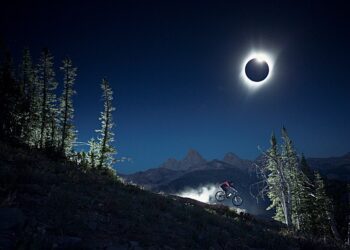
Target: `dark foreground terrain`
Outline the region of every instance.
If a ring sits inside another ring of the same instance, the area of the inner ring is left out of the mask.
[[[16,147],[0,142],[0,249],[161,249],[342,249],[333,243],[325,244],[319,240],[288,232],[284,226],[276,222],[260,220],[248,214],[239,214],[225,206],[209,205],[189,199],[152,193],[122,182],[109,171],[99,171],[51,157],[39,152],[21,147]]]

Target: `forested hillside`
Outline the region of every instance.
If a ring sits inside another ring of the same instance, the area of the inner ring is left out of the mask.
[[[67,161],[60,158],[50,157],[38,150],[19,145],[11,145],[2,141],[0,145],[0,246],[6,249],[168,249],[186,248],[191,249],[333,249],[342,249],[341,245],[336,246],[334,242],[325,243],[322,239],[310,236],[306,237],[288,230],[283,224],[271,221],[259,220],[248,214],[240,214],[225,206],[204,204],[190,199],[158,194],[143,190],[136,186],[124,184],[109,169],[98,170],[85,165]]]

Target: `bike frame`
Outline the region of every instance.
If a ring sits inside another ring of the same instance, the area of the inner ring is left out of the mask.
[[[228,194],[236,195],[238,192],[235,188],[231,187],[229,187],[227,191],[223,190],[225,193],[230,193]]]

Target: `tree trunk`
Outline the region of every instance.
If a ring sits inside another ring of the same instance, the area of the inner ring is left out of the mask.
[[[44,146],[45,127],[46,125],[47,107],[46,108],[47,96],[47,83],[46,68],[46,64],[42,67],[44,67],[43,86],[43,96],[41,116],[42,116],[41,126],[40,139],[40,148],[43,148]]]
[[[286,222],[287,227],[289,227],[292,225],[291,214],[291,194],[289,185],[284,175],[283,168],[281,165],[281,163],[278,163],[278,170],[280,177],[280,182],[282,197],[283,203],[283,207],[285,219],[285,224]]]
[[[68,69],[66,66],[66,82],[64,98],[65,98],[64,116],[62,132],[61,145],[61,152],[66,153],[65,151],[65,147],[67,131],[67,127],[68,111],[68,97],[69,87],[70,87],[68,83],[69,79],[68,77],[69,71],[68,73]]]
[[[336,224],[333,213],[328,211],[327,212],[328,220],[329,220],[332,233],[334,237],[337,241],[341,241],[341,239],[340,235],[336,226]]]

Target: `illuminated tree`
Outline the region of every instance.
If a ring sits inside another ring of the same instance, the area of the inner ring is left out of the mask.
[[[23,116],[23,133],[22,135],[24,142],[31,146],[38,146],[39,141],[40,127],[40,102],[39,84],[37,71],[33,65],[29,49],[24,49],[23,53],[22,62],[20,66],[20,81],[23,88],[24,95],[23,104],[24,109]]]
[[[315,186],[313,181],[314,179],[313,174],[308,164],[304,154],[302,154],[300,165],[300,179],[302,179],[301,186],[301,191],[298,195],[299,202],[299,206],[297,209],[300,215],[300,230],[304,232],[311,233],[315,232],[315,228],[317,227],[315,220],[316,216],[315,205]]]
[[[93,138],[88,141],[89,149],[88,156],[88,160],[89,164],[92,168],[95,168],[97,164],[99,152],[99,143]]]
[[[75,81],[77,68],[73,67],[71,59],[65,58],[63,61],[63,66],[59,68],[63,71],[64,77],[64,86],[63,93],[60,100],[60,130],[61,135],[60,142],[60,150],[66,155],[70,154],[72,150],[73,143],[76,137],[73,122],[74,111],[72,97],[75,93],[73,86]]]
[[[56,96],[54,91],[56,90],[57,84],[55,80],[55,73],[53,69],[53,57],[48,49],[44,49],[41,55],[40,60],[38,67],[39,80],[40,92],[39,97],[41,100],[41,116],[40,139],[40,148],[47,146],[51,147],[55,146],[57,138],[55,137],[57,133],[56,128],[57,130],[56,122],[57,124],[56,115],[57,111],[56,104]]]
[[[33,95],[33,87],[34,69],[32,64],[32,60],[28,48],[23,50],[22,62],[20,66],[20,87],[24,97],[23,102],[23,111],[21,119],[22,129],[23,129],[22,134],[23,139],[26,143],[30,144],[31,138],[31,130],[29,126],[29,123],[31,119],[31,107]]]
[[[340,241],[341,238],[337,228],[336,223],[334,217],[334,210],[333,203],[330,197],[327,195],[325,183],[320,174],[316,170],[314,179],[315,187],[315,208],[316,220],[315,222],[317,226],[317,230],[318,234],[324,238],[324,240],[333,235],[334,239]]]
[[[287,173],[291,189],[292,205],[292,215],[293,225],[299,230],[304,222],[304,220],[307,215],[303,213],[307,213],[304,208],[309,199],[307,187],[308,180],[305,174],[300,170],[299,165],[299,161],[291,139],[288,135],[286,128],[283,127],[282,132],[283,145],[282,146],[282,156]]]
[[[95,132],[100,133],[99,139],[99,161],[97,167],[100,168],[107,167],[111,168],[114,161],[113,155],[117,152],[112,145],[114,138],[114,134],[112,130],[114,126],[112,117],[112,113],[115,109],[112,104],[113,98],[113,92],[107,80],[103,78],[101,86],[103,92],[104,108],[99,119],[101,122],[101,128]]]
[[[323,180],[321,176],[318,172],[315,172],[315,210],[316,208],[315,214],[317,215],[316,220],[319,235],[325,238],[330,236],[331,234],[330,221],[328,215],[331,206],[331,202],[327,195],[326,194],[325,185]]]
[[[292,219],[291,194],[291,189],[288,177],[288,171],[285,164],[284,165],[283,159],[278,151],[276,138],[274,134],[272,134],[270,142],[271,146],[270,150],[266,153],[267,159],[266,169],[268,173],[267,180],[266,180],[268,187],[267,194],[271,201],[272,202],[268,209],[274,208],[276,211],[274,218],[279,221],[283,222],[288,226],[292,226]]]

